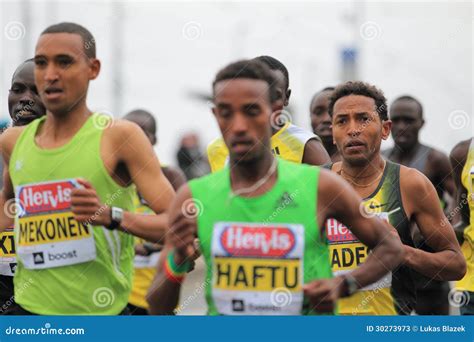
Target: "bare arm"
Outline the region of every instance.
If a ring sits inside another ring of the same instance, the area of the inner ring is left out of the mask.
[[[397,266],[402,260],[403,254],[403,250],[401,242],[395,229],[386,222],[373,215],[369,215],[362,209],[363,205],[361,199],[351,186],[336,175],[326,170],[322,170],[320,179],[319,202],[318,207],[323,206],[327,207],[324,217],[327,218],[333,217],[347,226],[351,227],[351,231],[361,242],[372,250],[365,262],[352,272],[350,273],[356,280],[360,287],[364,287],[375,282]]]
[[[331,160],[327,152],[322,144],[319,140],[315,139],[310,139],[306,144],[304,150],[303,158],[302,162],[306,164],[315,165],[322,165],[331,162]]]
[[[184,216],[182,211],[183,203],[191,198],[189,187],[185,184],[177,193],[176,197],[170,207],[170,231],[166,240],[166,245],[160,257],[160,262],[158,263],[157,272],[147,295],[147,300],[149,304],[149,312],[153,315],[171,315],[178,304],[181,285],[171,281],[166,277],[163,264],[170,251],[175,251],[175,261],[178,265],[190,259],[195,252],[193,242],[197,232],[196,219]]]
[[[6,130],[0,137],[0,146],[1,148],[4,166],[3,171],[3,189],[1,190],[0,201],[0,232],[5,230],[5,228],[13,226],[14,222],[14,217],[10,214],[12,213],[10,209],[15,206],[8,205],[7,201],[14,199],[14,188],[10,177],[9,166],[10,157],[16,142],[24,127],[13,127]]]
[[[458,241],[462,243],[464,239],[464,231],[467,226],[469,226],[470,219],[470,215],[467,197],[467,190],[463,185],[461,181],[461,176],[463,168],[466,163],[470,140],[466,140],[456,145],[451,152],[450,156],[450,160],[453,171],[453,178],[456,189],[455,199],[450,213]]]
[[[466,264],[457,241],[452,227],[442,210],[439,204],[438,196],[434,187],[430,181],[421,173],[414,169],[402,167],[400,181],[401,185],[402,199],[408,216],[415,221],[427,244],[435,251],[432,253],[428,252],[405,245],[404,247],[406,252],[405,264],[425,276],[440,280],[457,280],[462,278],[466,271]]]
[[[359,289],[375,282],[397,266],[402,260],[404,254],[401,242],[395,229],[376,217],[362,216],[361,199],[349,184],[336,175],[326,170],[321,170],[321,174],[319,179],[317,216],[321,228],[327,218],[334,218],[352,228],[350,229],[358,239],[372,250],[365,262],[350,273]],[[337,299],[346,295],[347,289],[344,279],[348,275],[342,275],[331,279],[316,280],[304,286],[304,292],[309,298],[313,308],[317,311],[333,311]]]
[[[433,154],[432,158],[433,162],[433,167],[436,171],[437,176],[436,178],[440,184],[438,186],[443,190],[447,192],[451,197],[455,197],[455,186],[453,178],[452,170],[449,159],[445,154],[437,150],[433,150]]]
[[[121,229],[141,238],[154,242],[160,242],[165,236],[167,229],[167,215],[166,211],[174,196],[173,188],[162,172],[159,162],[148,139],[140,128],[135,124],[122,120],[117,120],[104,134],[103,140],[108,139],[112,149],[117,155],[118,161],[125,164],[132,181],[136,186],[138,191],[147,202],[150,207],[157,215],[147,215],[130,212],[124,212]],[[95,191],[88,182],[82,182],[85,188],[73,190],[71,201],[76,220],[83,222],[91,221],[95,224],[109,226],[111,222],[110,217],[110,208],[100,202]],[[123,137],[128,137],[125,141]]]

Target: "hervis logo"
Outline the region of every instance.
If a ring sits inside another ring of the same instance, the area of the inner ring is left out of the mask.
[[[233,256],[278,257],[284,257],[290,253],[294,247],[296,242],[295,236],[292,230],[286,227],[268,226],[257,227],[253,226],[248,226],[230,225],[224,229],[221,235],[220,240],[223,247],[226,252]]]
[[[22,186],[18,194],[20,202],[23,207],[23,211],[24,215],[34,214],[42,212],[61,211],[70,208],[71,192],[75,185],[72,180],[67,180],[65,181],[61,181],[48,183],[34,184]]]
[[[331,218],[326,221],[326,231],[328,240],[332,243],[345,242],[358,241],[358,240],[345,225],[333,218]]]

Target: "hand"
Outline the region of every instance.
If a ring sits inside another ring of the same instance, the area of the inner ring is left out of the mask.
[[[303,289],[305,296],[309,297],[310,304],[312,309],[318,312],[324,313],[328,313],[333,312],[336,306],[338,299],[342,296],[344,289],[345,284],[342,277],[337,277],[329,279],[322,279],[313,281],[307,284],[303,285]]]
[[[111,222],[110,212],[110,208],[101,204],[96,191],[93,187],[91,183],[83,179],[77,179],[78,183],[84,187],[78,188],[74,188],[71,193],[71,209],[74,215],[74,218],[80,223],[96,225],[110,226]]]
[[[185,215],[181,212],[174,221],[170,223],[169,240],[174,247],[175,255],[175,262],[180,265],[186,261],[191,261],[197,258],[199,254],[195,241],[197,230],[196,218]]]

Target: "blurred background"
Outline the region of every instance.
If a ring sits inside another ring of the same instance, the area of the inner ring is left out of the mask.
[[[159,124],[159,143],[157,149],[160,158],[165,164],[178,165],[177,152],[192,141],[196,150],[204,151],[208,142],[220,134],[210,110],[211,83],[217,71],[231,61],[263,55],[271,55],[282,61],[289,68],[291,93],[290,112],[294,123],[310,130],[309,102],[313,94],[328,85],[335,85],[348,79],[358,79],[370,82],[383,89],[389,101],[402,94],[411,94],[424,104],[426,124],[421,133],[421,141],[448,153],[458,140],[469,138],[473,134],[472,101],[473,96],[472,73],[472,29],[473,15],[471,2],[366,2],[360,1],[334,2],[246,2],[64,1],[19,0],[0,2],[0,109],[0,118],[8,119],[7,98],[12,73],[23,60],[34,56],[35,43],[41,31],[51,24],[63,21],[72,21],[84,25],[95,37],[102,68],[100,77],[91,83],[88,101],[92,109],[105,111],[119,118],[133,108],[144,108],[155,114]]]
[[[421,132],[420,141],[448,153],[457,142],[473,136],[473,30],[472,2],[369,2],[359,1],[333,2],[232,2],[82,1],[0,0],[0,120],[8,120],[7,97],[13,71],[23,60],[33,57],[37,37],[49,25],[64,21],[76,22],[88,28],[95,37],[102,68],[100,77],[91,83],[88,100],[90,108],[120,117],[137,107],[151,111],[158,121],[158,145],[156,149],[162,162],[169,165],[181,165],[189,179],[206,172],[204,152],[208,143],[220,134],[210,109],[211,83],[217,71],[228,63],[239,59],[270,55],[282,61],[289,69],[292,92],[289,110],[293,123],[310,130],[309,104],[313,94],[327,86],[334,86],[343,81],[357,79],[373,83],[384,91],[390,103],[398,96],[408,94],[418,98],[423,105],[426,123]],[[199,259],[196,269],[187,278],[181,301],[181,314],[204,314],[203,265]],[[393,141],[386,141],[382,148],[391,146]]]

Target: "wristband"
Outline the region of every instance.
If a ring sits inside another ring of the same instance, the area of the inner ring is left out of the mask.
[[[164,264],[165,275],[167,279],[175,283],[181,284],[184,280],[185,275],[189,270],[191,266],[191,262],[187,261],[180,265],[176,265],[174,258],[174,249],[168,253],[168,254]]]

